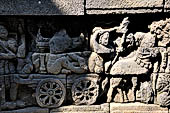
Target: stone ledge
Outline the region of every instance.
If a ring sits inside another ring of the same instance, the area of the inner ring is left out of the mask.
[[[163,0],[87,0],[86,3],[86,8],[142,8],[140,7],[144,8],[143,7],[147,8],[147,7],[151,8],[162,7],[163,9]]]
[[[29,107],[27,108],[15,110],[5,111],[0,111],[0,113],[49,113],[49,110],[46,108],[33,107]]]
[[[137,103],[138,102],[134,103],[110,103],[110,113],[169,113],[169,112],[168,108],[163,108],[157,105],[149,104]]]
[[[87,14],[127,14],[144,13],[153,13],[162,12],[163,10],[163,0],[87,0],[86,2]]]
[[[79,106],[73,105],[60,107],[56,109],[52,109],[50,113],[109,113],[109,104],[107,103],[99,105],[88,105],[90,106],[86,105],[83,105]]]
[[[134,14],[141,13],[139,14],[146,13],[158,13],[162,12],[162,9],[135,9],[137,10],[133,9],[119,9],[105,10],[101,10],[103,9],[98,10],[92,9],[93,10],[88,9],[87,11],[86,9],[86,13],[90,15],[91,14],[98,14],[96,15],[105,14]]]

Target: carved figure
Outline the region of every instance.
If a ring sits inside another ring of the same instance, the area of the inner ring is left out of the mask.
[[[61,73],[67,74],[74,73],[83,73],[87,72],[88,68],[85,57],[86,59],[89,55],[90,53],[89,51],[86,51],[82,52],[74,52],[70,53],[56,54],[52,54],[36,53],[35,52],[32,56],[33,65],[34,63],[35,72],[44,73],[58,74]]]
[[[170,92],[169,94],[170,89],[169,91],[170,85],[169,86],[170,79],[170,75],[168,74],[159,74],[156,86],[157,94],[157,103],[162,106],[169,106],[170,104],[170,99],[169,101],[170,97]]]
[[[19,101],[17,101],[16,100],[17,98],[18,86],[19,85],[11,81],[14,79],[9,75],[3,75],[6,74],[12,74],[16,73],[16,69],[15,65],[19,59],[21,59],[25,57],[25,35],[22,27],[20,23],[18,27],[18,31],[20,38],[20,42],[16,33],[8,33],[7,29],[2,25],[0,25],[0,48],[1,46],[0,53],[0,57],[1,55],[0,62],[1,62],[0,65],[1,69],[0,72],[1,76],[4,76],[1,78],[5,80],[1,82],[3,83],[1,84],[6,84],[6,81],[4,81],[8,78],[10,78],[9,81],[8,81],[11,87],[10,88],[6,87],[3,87],[2,94],[2,101],[1,99],[2,108],[5,109],[9,107],[9,110],[11,106],[11,108],[15,108],[17,106],[23,106],[23,103]],[[12,101],[16,101],[17,102],[7,102],[6,98],[7,98],[6,92],[7,88],[10,92],[10,98]],[[18,64],[20,63],[19,61]]]
[[[16,58],[17,44],[16,40],[11,38],[12,39],[8,39],[8,32],[6,28],[4,26],[0,25],[0,38],[1,38],[0,42],[1,50],[0,49],[1,53],[0,51],[1,56],[0,54],[1,58],[0,57],[1,61],[0,65],[1,69],[0,71],[1,75],[4,74],[15,73],[15,68],[12,62],[11,62],[8,60],[14,59]]]
[[[84,40],[83,38],[84,38],[83,34],[82,34],[78,37],[71,37],[73,38],[69,37],[69,36],[66,32],[66,30],[62,29],[64,30],[60,30],[59,32],[56,32],[54,36],[50,39],[49,43],[50,49],[50,53],[53,54],[62,53],[69,50],[75,49],[81,45],[82,45]]]
[[[149,27],[149,31],[145,33],[143,32],[137,32],[132,30],[133,34],[128,29],[129,22],[128,17],[123,19],[119,26],[114,26],[116,27],[105,29],[100,27],[96,27],[92,30],[92,34],[88,43],[90,42],[89,46],[85,49],[85,36],[88,36],[88,32],[84,37],[84,32],[77,37],[71,37],[67,33],[65,29],[63,29],[57,32],[51,37],[43,37],[41,33],[43,31],[41,27],[39,27],[37,35],[33,35],[33,30],[27,29],[29,34],[34,38],[36,45],[31,48],[37,48],[37,51],[30,49],[31,41],[29,41],[29,35],[25,37],[24,23],[17,23],[17,33],[10,33],[3,25],[0,25],[0,105],[0,110],[9,110],[26,107],[27,106],[37,106],[44,107],[48,109],[59,107],[63,104],[65,100],[77,105],[84,104],[90,105],[102,101],[113,102],[130,102],[139,101],[145,103],[155,103],[165,107],[170,106],[170,60],[170,19],[153,22]],[[90,45],[91,51],[85,51],[89,47]],[[13,31],[11,24],[9,31]],[[26,46],[26,39],[28,42],[28,46]]]
[[[154,92],[153,91],[152,85],[151,81],[147,82],[149,81],[145,81],[144,83],[141,83],[140,89],[137,93],[137,100],[138,100],[145,103],[153,103],[154,96],[153,95]]]
[[[134,36],[135,40],[135,43],[138,43],[138,49],[136,50],[136,54],[133,55],[129,57],[123,59],[116,62],[112,67],[110,71],[110,74],[113,75],[130,75],[132,76],[147,74],[153,67],[153,62],[152,58],[154,58],[158,56],[159,52],[158,48],[154,47],[156,46],[156,38],[152,32],[145,33],[141,33],[137,32]],[[110,88],[108,92],[108,98],[107,102],[110,102],[112,99],[112,93],[115,88],[119,85],[119,82],[115,83],[112,83],[116,80],[111,80],[110,83]],[[133,77],[132,78],[132,85],[133,83],[132,91],[134,95],[134,102],[136,99],[136,93],[137,79],[136,79]],[[121,77],[119,78],[120,84],[123,79],[122,77]],[[114,78],[112,79],[116,79],[118,78]]]
[[[90,72],[100,73],[104,72],[104,62],[103,58],[101,54],[109,54],[115,52],[114,48],[110,46],[109,48],[109,32],[116,30],[116,26],[115,28],[108,29],[104,29],[97,27],[93,29],[93,34],[91,35],[90,44],[91,47],[94,52],[92,52],[91,56],[89,58],[88,65],[89,63],[89,68]]]
[[[68,74],[72,72],[77,73],[85,73],[88,69],[87,65],[84,58],[80,56],[82,54],[80,53],[70,53],[66,54],[56,55],[50,54],[49,57],[47,64],[47,70],[49,73],[56,74],[63,73]]]

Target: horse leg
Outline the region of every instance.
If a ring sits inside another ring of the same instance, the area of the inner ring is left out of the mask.
[[[122,102],[129,102],[129,97],[128,99],[127,91],[123,91],[124,101]]]
[[[132,92],[134,95],[133,101],[136,101],[136,93],[137,81],[137,77],[132,77],[132,83],[133,87],[132,88]]]
[[[126,88],[127,90],[126,85],[129,79],[125,78],[124,78],[123,82],[122,93],[123,102],[128,102],[129,99],[128,98]],[[125,86],[125,87],[124,88],[124,86]]]
[[[107,94],[107,102],[111,102],[112,101],[112,97],[114,89],[118,86],[119,86],[120,82],[122,79],[123,78],[111,78],[110,81],[110,87]]]

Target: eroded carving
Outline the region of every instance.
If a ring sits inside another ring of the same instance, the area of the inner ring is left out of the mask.
[[[99,104],[103,102],[134,102],[138,101],[149,104],[158,104],[162,106],[170,106],[169,88],[170,76],[169,78],[170,68],[170,46],[170,19],[162,20],[154,22],[149,26],[149,32],[139,32],[128,28],[130,23],[129,18],[128,17],[123,19],[119,26],[109,28],[103,27],[95,27],[92,31],[91,36],[86,32],[78,33],[78,36],[71,36],[65,29],[61,28],[56,31],[49,37],[43,36],[43,27],[37,24],[37,33],[32,33],[28,24],[27,31],[23,22],[16,23],[17,32],[10,32],[2,25],[0,25],[0,96],[1,110],[10,110],[32,106],[38,106],[52,109],[60,106],[66,101],[65,106],[69,100],[69,104],[77,104],[75,105],[85,104],[89,105],[94,104]],[[27,38],[27,32],[35,41],[35,45],[31,48],[35,48],[35,50],[26,48],[33,44]],[[89,48],[84,46],[89,42]],[[85,36],[89,36],[88,42]]]
[[[40,105],[42,107],[46,107],[50,108],[59,107],[64,101],[66,95],[66,91],[65,87],[60,81],[56,79],[57,80],[53,79],[46,79],[41,81],[40,81],[37,87],[36,92],[36,98],[38,105]]]
[[[99,95],[99,85],[97,83],[97,78],[95,79],[90,77],[82,78],[84,77],[77,79],[75,83],[73,84],[72,89],[72,96],[74,101],[76,105],[82,104],[86,104],[88,105],[92,104],[96,102],[97,98]]]

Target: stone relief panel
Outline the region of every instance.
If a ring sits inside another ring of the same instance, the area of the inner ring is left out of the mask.
[[[22,19],[15,23],[15,32],[8,31],[7,27],[4,24],[0,25],[0,97],[1,111],[6,111],[29,107],[39,107],[51,109],[60,107],[60,106],[73,104],[74,105],[87,105],[107,103],[128,103],[139,102],[149,104],[157,104],[164,107],[170,107],[170,101],[169,87],[170,77],[169,75],[170,71],[169,53],[170,37],[170,19],[161,20],[152,22],[148,27],[149,31],[147,32],[137,31],[131,32],[129,25],[134,22],[127,17],[125,17],[120,24],[112,27],[96,27],[92,28],[91,32],[81,32],[76,35],[70,35],[68,29],[64,28],[53,28],[54,32],[50,35],[45,35],[44,25],[37,24],[37,27],[31,28],[33,25],[26,24]],[[50,25],[51,27],[56,25]]]

